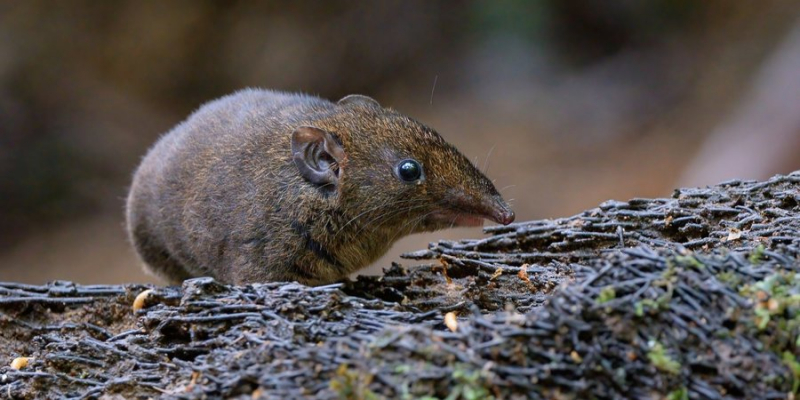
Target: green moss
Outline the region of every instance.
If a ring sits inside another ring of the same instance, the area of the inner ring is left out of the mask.
[[[792,389],[796,394],[800,388],[800,364],[794,355],[800,348],[800,273],[783,271],[773,274],[760,281],[741,287],[739,291],[741,295],[748,297],[753,302],[752,317],[748,325],[756,330],[762,348],[768,350],[781,357],[783,362],[791,372]],[[751,261],[755,258],[751,254]]]
[[[642,317],[644,314],[644,306],[643,301],[639,301],[634,304],[635,309],[635,315],[638,317]]]
[[[462,366],[457,366],[453,372],[452,377],[455,382],[454,390],[444,400],[455,400],[459,399],[470,400],[495,399],[484,385],[484,381],[479,370],[471,370],[467,369]]]
[[[796,350],[800,345],[800,274],[791,272],[779,272],[751,285],[746,285],[740,289],[740,294],[751,299],[754,305],[752,324],[761,334],[759,337],[764,345],[778,355],[787,350]]]
[[[661,310],[668,310],[673,296],[673,286],[668,282],[663,281],[654,283],[656,284],[667,287],[666,291],[656,299],[642,299],[634,304],[636,316],[641,317],[645,315],[645,308],[648,308],[651,313],[660,311]]]
[[[688,391],[686,387],[682,387],[680,388],[675,390],[671,392],[667,395],[667,399],[670,400],[689,400],[689,398]]]
[[[782,360],[792,373],[793,391],[794,393],[798,393],[798,389],[800,389],[800,362],[798,362],[794,354],[788,351],[784,351],[782,355]]]
[[[769,323],[771,318],[769,312],[766,308],[758,307],[754,310],[756,325],[759,331],[765,330]]]
[[[616,294],[615,289],[611,286],[605,286],[600,292],[596,300],[597,304],[603,304],[608,302],[616,298]]]
[[[350,370],[346,364],[341,364],[337,370],[335,378],[331,380],[329,386],[331,390],[337,393],[339,399],[346,400],[376,400],[380,398],[368,388],[374,377],[370,374],[364,374],[359,371]]]
[[[749,257],[748,260],[751,264],[758,265],[764,258],[764,254],[765,248],[763,244],[759,244],[752,252]]]
[[[401,364],[403,365],[397,365],[394,370],[395,374],[405,374],[409,373],[412,369],[411,365],[405,364]]]
[[[675,255],[675,260],[679,265],[688,266],[697,269],[701,270],[705,268],[704,264],[701,263],[695,256],[691,255]]]
[[[654,342],[651,347],[650,351],[648,352],[647,357],[651,363],[658,369],[664,372],[672,374],[678,374],[681,368],[681,364],[674,360],[667,354],[665,349],[662,344],[658,342]]]
[[[420,397],[414,394],[415,390],[409,388],[409,382],[404,382],[400,390],[400,395],[397,397],[406,400],[478,400],[486,399],[491,400],[495,398],[491,393],[487,385],[488,383],[483,375],[481,370],[466,364],[455,364],[451,373],[449,381],[445,378],[443,382],[449,384],[450,390],[446,397],[441,398],[431,395],[427,395]],[[410,371],[409,365],[399,365],[393,370],[398,374],[404,374]],[[418,387],[416,392],[420,391]]]
[[[661,280],[666,282],[675,281],[678,271],[677,264],[676,266],[677,259],[668,258],[667,261],[667,268],[662,272],[661,276]]]
[[[719,281],[725,284],[729,287],[736,289],[742,284],[742,276],[732,271],[726,271],[717,274],[716,276]]]

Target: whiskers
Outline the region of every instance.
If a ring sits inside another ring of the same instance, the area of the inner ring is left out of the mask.
[[[408,233],[413,232],[419,224],[432,214],[436,212],[436,210],[426,213],[407,221],[397,228],[395,234],[391,237],[389,241],[390,243],[397,239],[400,234],[405,232],[404,230],[406,226],[407,226],[413,222],[414,225],[409,228]]]
[[[428,104],[432,105],[433,101],[434,93],[438,79],[438,75],[436,75],[434,79],[432,88],[430,96],[430,103]]]
[[[375,232],[375,230],[383,225],[391,219],[391,218],[406,212],[412,211],[427,207],[427,204],[420,204],[418,205],[412,205],[407,207],[401,208],[379,215],[366,223],[356,232],[355,236],[357,236],[366,229],[370,228],[371,232]]]
[[[495,143],[494,145],[492,145],[488,152],[484,162],[483,169],[482,167],[484,175],[488,175],[488,172],[490,164],[490,158],[496,145]]]
[[[507,189],[512,188],[517,186],[518,185],[508,185],[500,189],[499,192],[501,192],[501,193]]]
[[[404,205],[410,203],[416,203],[422,201],[418,199],[401,199],[390,202],[379,204],[361,212],[349,220],[336,231],[334,238],[340,234],[345,229],[359,219],[366,216],[371,213],[382,208],[390,209],[391,208],[400,205]],[[422,205],[415,205],[404,207],[395,208],[391,210],[391,212],[378,214],[379,215],[371,220],[366,222],[357,233],[358,234],[365,228],[374,222],[382,218],[388,218],[405,211],[408,211],[425,206],[424,204]]]

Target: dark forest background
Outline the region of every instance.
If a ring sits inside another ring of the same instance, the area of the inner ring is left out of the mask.
[[[153,141],[204,102],[247,86],[313,93],[334,100],[351,93],[366,94],[433,127],[479,164],[489,163],[489,174],[513,203],[520,220],[568,216],[610,198],[669,196],[678,185],[705,185],[732,178],[762,178],[800,168],[800,8],[796,0],[747,2],[670,0],[416,1],[251,2],[247,1],[0,1],[0,279],[39,283],[59,278],[83,283],[147,281],[123,232],[123,202],[133,169]],[[379,271],[402,252],[424,247],[429,240],[480,235],[480,231],[463,229],[406,238],[370,270]]]

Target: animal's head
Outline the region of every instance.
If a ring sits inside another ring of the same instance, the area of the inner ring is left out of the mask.
[[[455,226],[480,226],[485,218],[505,225],[514,221],[514,213],[497,191],[492,182],[462,154],[432,129],[395,111],[383,108],[374,100],[365,96],[350,95],[336,103],[336,112],[313,126],[305,126],[295,129],[292,138],[293,159],[301,175],[308,181],[316,185],[323,195],[335,196],[347,215],[358,225],[384,226],[405,233],[429,231]]]

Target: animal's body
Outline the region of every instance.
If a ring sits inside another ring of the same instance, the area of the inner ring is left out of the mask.
[[[480,225],[485,217],[507,225],[515,216],[491,183],[472,163],[431,129],[364,96],[349,96],[335,103],[311,96],[249,89],[209,102],[165,135],[148,152],[135,174],[127,202],[127,229],[137,253],[153,273],[175,283],[191,277],[210,276],[227,283],[240,284],[269,281],[296,281],[313,285],[334,282],[367,265],[385,253],[395,240],[410,233],[440,229],[455,225]]]

